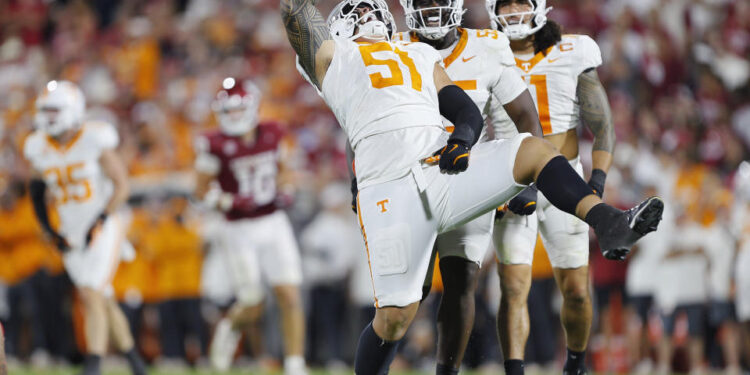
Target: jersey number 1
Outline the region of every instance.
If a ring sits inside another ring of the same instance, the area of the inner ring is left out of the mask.
[[[414,90],[421,91],[422,84],[422,80],[421,76],[417,70],[413,59],[409,57],[407,53],[396,48],[394,49],[388,42],[380,42],[380,43],[361,45],[359,47],[365,66],[385,65],[390,71],[390,77],[384,77],[380,72],[369,74],[370,79],[373,87],[377,89],[404,84],[403,74],[396,58],[388,59],[378,59],[372,55],[376,52],[390,52],[395,54],[398,59],[408,68],[411,79],[411,85]]]
[[[531,75],[526,77],[525,77],[528,85],[534,86],[537,100],[536,102],[540,121],[544,136],[552,132],[547,85],[546,75]]]

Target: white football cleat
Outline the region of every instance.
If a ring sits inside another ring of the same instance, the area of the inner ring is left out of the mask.
[[[231,321],[225,317],[217,325],[210,346],[209,354],[211,365],[217,370],[223,372],[228,371],[232,364],[237,347],[241,338],[241,334],[233,329]]]

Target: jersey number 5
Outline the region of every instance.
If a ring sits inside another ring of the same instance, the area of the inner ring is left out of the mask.
[[[422,80],[421,76],[417,70],[413,59],[409,57],[407,53],[396,48],[394,49],[388,42],[382,42],[378,43],[362,45],[358,46],[366,67],[381,65],[388,67],[390,71],[390,77],[384,77],[381,72],[369,74],[370,79],[373,87],[377,89],[404,84],[404,80],[402,70],[398,63],[397,58],[408,68],[411,79],[411,85],[414,90],[421,91],[422,85]],[[373,56],[374,52],[389,52],[388,54],[395,54],[394,58],[388,59],[379,59]]]

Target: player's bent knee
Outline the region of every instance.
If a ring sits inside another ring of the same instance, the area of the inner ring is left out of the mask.
[[[386,307],[377,309],[373,327],[378,336],[387,341],[397,341],[404,337],[412,320],[416,314],[419,303],[414,303],[404,307]]]
[[[547,163],[553,158],[559,154],[559,151],[549,142],[541,138],[535,137],[528,137],[523,140],[516,156],[516,160],[514,168],[514,177],[518,183],[531,183]]]

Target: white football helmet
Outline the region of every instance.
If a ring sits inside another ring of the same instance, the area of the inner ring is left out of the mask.
[[[396,25],[393,17],[389,10],[385,0],[344,0],[334,7],[328,17],[327,22],[330,32],[333,37],[342,38],[350,40],[354,40],[360,37],[365,37],[369,39],[376,39],[389,40],[396,33]],[[356,10],[364,6],[369,7],[371,11],[361,14]]]
[[[546,7],[546,0],[526,0],[531,7],[531,11],[511,13],[502,15],[496,15],[498,3],[507,2],[502,0],[485,0],[485,4],[490,18],[493,29],[499,30],[505,34],[510,40],[521,40],[533,34],[542,28],[547,23],[547,14],[553,7]]]
[[[56,81],[54,80],[47,83],[45,90],[36,100],[34,122],[35,128],[41,130],[54,137],[58,136],[68,130],[75,129],[81,125],[84,117],[86,104],[84,95],[78,86],[69,81]]]
[[[261,93],[259,88],[250,81],[238,81],[230,77],[223,80],[221,89],[212,104],[212,108],[218,120],[221,132],[227,135],[234,136],[240,136],[252,130],[257,126],[259,118],[259,108],[261,100]]]
[[[404,10],[406,23],[407,27],[412,30],[428,39],[435,40],[443,38],[449,31],[456,27],[460,26],[465,9],[463,9],[463,0],[440,0],[434,1],[438,4],[446,4],[442,5],[416,8],[414,4],[415,0],[400,0],[400,3]],[[429,26],[429,24],[437,21],[437,25]]]

